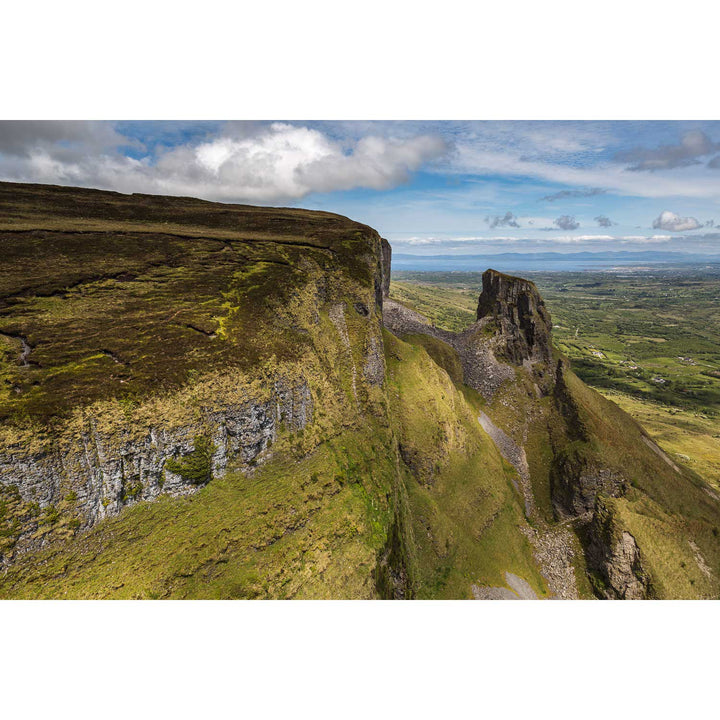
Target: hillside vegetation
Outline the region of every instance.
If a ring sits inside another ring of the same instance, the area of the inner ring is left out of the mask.
[[[718,326],[717,301],[720,296],[720,270],[718,266],[690,267],[683,269],[648,269],[636,271],[531,273],[552,312],[554,343],[572,362],[573,368],[580,378],[630,413],[678,464],[688,466],[720,490],[720,330]],[[481,285],[480,273],[420,273],[396,272],[392,296],[402,299],[444,328],[455,331],[472,321]]]
[[[0,598],[608,598],[720,596],[719,497],[705,479],[668,456],[629,415],[581,382],[550,342],[550,317],[534,283],[488,270],[479,289],[398,284],[389,299],[390,248],[373,229],[338,216],[301,210],[225,205],[194,200],[0,183],[0,236],[6,260],[0,269]]]

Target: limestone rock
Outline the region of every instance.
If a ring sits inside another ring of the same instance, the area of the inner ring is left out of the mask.
[[[485,321],[484,327],[491,327],[490,322],[494,321],[496,334],[502,339],[501,353],[513,364],[520,365],[525,363],[550,362],[551,356],[550,332],[552,326],[550,316],[534,283],[526,280],[501,273],[489,268],[482,274],[483,288],[478,302],[477,315],[478,321]]]
[[[651,587],[649,577],[643,566],[640,550],[633,535],[620,525],[613,510],[612,501],[599,496],[588,533],[590,540],[586,553],[589,570],[595,574],[596,584],[596,591],[607,599],[645,599],[651,597]]]
[[[208,437],[213,451],[209,470],[212,476],[222,476],[231,460],[245,470],[267,458],[281,426],[297,432],[313,420],[313,405],[309,385],[301,380],[294,383],[279,379],[274,384],[270,398],[264,401],[247,400],[246,404],[213,409],[195,423],[170,430],[160,424],[149,428],[140,441],[128,431],[119,435],[100,432],[95,420],[89,416],[80,432],[49,439],[40,450],[29,451],[22,446],[0,450],[0,487],[14,488],[22,502],[37,505],[40,510],[56,507],[70,490],[74,493],[74,511],[81,530],[88,529],[105,517],[117,514],[125,507],[142,500],[153,500],[161,494],[186,495],[197,491],[200,487],[190,479],[170,470],[168,466],[193,454],[198,437]],[[0,567],[12,561],[15,554],[42,547],[50,535],[38,537],[34,532],[36,525],[30,522],[20,530],[11,552],[0,553]]]
[[[622,495],[626,489],[626,484],[622,476],[613,470],[598,465],[577,453],[568,452],[557,455],[551,467],[550,479],[552,500],[557,515],[561,517],[577,517],[592,513],[598,493],[602,493],[614,497]]]

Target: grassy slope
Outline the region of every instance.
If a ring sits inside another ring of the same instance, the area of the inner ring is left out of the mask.
[[[155,502],[137,505],[68,543],[57,544],[20,560],[0,578],[0,597],[27,598],[267,598],[374,597],[373,571],[377,556],[385,542],[391,511],[388,502],[396,469],[391,457],[384,452],[387,429],[371,422],[362,429],[348,429],[322,444],[308,457],[293,451],[290,437],[280,444],[275,458],[249,477],[237,472],[212,481],[195,496],[180,498],[162,497]]]
[[[632,486],[627,495],[614,503],[619,519],[637,539],[652,582],[654,594],[659,597],[717,597],[720,592],[720,542],[717,537],[720,526],[720,510],[717,499],[708,492],[710,488],[707,482],[680,465],[677,470],[648,448],[642,438],[645,434],[637,423],[616,405],[585,385],[573,373],[568,373],[568,385],[582,411],[582,421],[586,424],[595,445],[591,450],[602,458],[603,462],[622,471],[630,479]],[[697,544],[703,560],[697,561],[690,542]],[[710,576],[705,576],[699,567],[704,563],[709,567]]]
[[[471,596],[471,584],[506,586],[504,573],[508,571],[525,578],[541,598],[548,593],[545,583],[536,566],[529,543],[519,529],[525,522],[521,498],[511,483],[516,473],[500,456],[492,442],[480,428],[474,407],[441,367],[434,362],[414,335],[406,343],[385,332],[390,405],[401,452],[413,470],[405,476],[419,571],[417,597],[459,598]],[[445,358],[453,351],[445,347]]]
[[[479,291],[471,288],[446,287],[440,284],[427,285],[419,282],[405,282],[393,280],[391,288],[391,296],[398,301],[417,311],[426,317],[439,327],[456,332],[464,330],[468,325],[476,320],[476,315]]]
[[[4,259],[0,269],[0,418],[15,424],[42,423],[99,400],[121,397],[134,401],[156,391],[177,388],[204,372],[220,368],[250,369],[265,361],[295,361],[309,348],[307,336],[284,313],[299,289],[331,268],[341,285],[351,278],[358,287],[372,287],[373,278],[367,255],[378,238],[371,229],[336,215],[299,210],[223,205],[184,198],[126,195],[70,188],[0,183],[0,238]],[[26,366],[20,363],[22,336],[31,347]]]
[[[618,529],[626,529],[638,540],[655,595],[659,597],[716,597],[720,592],[720,541],[720,514],[717,501],[707,492],[713,487],[679,463],[679,473],[643,443],[643,429],[618,407],[588,387],[572,373],[567,373],[568,388],[581,413],[581,419],[591,439],[589,443],[576,443],[575,451],[615,468],[629,478],[633,486],[624,498],[607,502]],[[536,502],[546,521],[553,522],[553,511],[550,493],[551,435],[558,441],[567,443],[565,422],[553,411],[550,398],[538,399],[520,370],[515,383],[506,385],[489,406],[476,399],[498,424],[526,448]],[[453,330],[454,314],[460,306],[472,320],[472,302],[466,287],[393,283],[393,297],[411,297],[417,310],[428,313],[433,322]],[[686,449],[693,440],[679,439],[677,427],[672,437],[679,441],[675,447]],[[448,312],[438,307],[447,295],[453,297]],[[431,354],[445,364],[449,362],[436,350]],[[581,594],[587,596],[587,583],[582,581]],[[578,570],[585,569],[581,561]],[[715,438],[705,438],[706,443]]]
[[[72,491],[40,524],[37,531],[59,541],[37,554],[24,556],[0,581],[3,597],[275,597],[308,596],[365,597],[373,595],[375,557],[384,546],[392,518],[390,505],[396,468],[395,458],[375,460],[390,443],[381,390],[368,382],[363,372],[368,344],[379,335],[379,317],[352,309],[358,301],[372,308],[379,238],[370,228],[328,213],[212,204],[198,201],[0,183],[0,236],[7,258],[0,271],[0,342],[5,395],[0,392],[1,442],[32,445],[52,433],[72,444],[88,416],[123,441],[153,425],[201,425],[205,410],[257,396],[277,376],[308,379],[315,409],[312,424],[273,447],[275,457],[249,478],[235,471],[213,481],[192,498],[166,498],[129,508],[83,535],[73,525]],[[0,497],[0,542],[13,544],[18,519],[38,511],[17,501],[10,489]],[[23,335],[32,347],[28,367],[18,364],[19,341],[7,335]],[[331,319],[326,302],[344,307],[344,337]]]
[[[665,449],[675,462],[686,465],[712,484],[716,490],[720,490],[720,426],[716,420],[700,412],[665,405],[631,396],[611,390],[600,390],[601,393],[618,405],[640,423],[660,446]]]
[[[402,478],[408,524],[403,539],[416,597],[471,597],[471,584],[504,586],[506,570],[526,579],[541,597],[548,592],[536,566],[528,542],[518,529],[525,522],[520,499],[511,482],[515,475],[477,424],[475,408],[421,346],[402,342],[385,332],[391,424],[370,415],[349,424],[305,457],[301,439],[287,435],[275,449],[275,457],[250,477],[232,472],[188,498],[165,498],[133,507],[68,543],[54,545],[15,564],[0,582],[0,595],[7,597],[217,598],[254,597],[372,597],[377,592],[373,581],[375,564],[387,542],[398,478]],[[397,441],[414,469],[398,462],[392,449]]]

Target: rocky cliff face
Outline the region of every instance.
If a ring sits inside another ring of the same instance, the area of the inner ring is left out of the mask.
[[[382,282],[382,297],[388,297],[389,293],[391,274],[391,268],[392,250],[389,242],[382,237],[381,242]]]
[[[138,502],[152,500],[163,494],[175,496],[195,493],[208,482],[223,475],[230,464],[247,472],[270,456],[272,446],[282,428],[295,432],[303,430],[313,419],[313,402],[307,382],[285,379],[274,382],[267,392],[262,392],[254,399],[248,390],[245,400],[203,408],[182,420],[157,417],[154,424],[134,428],[122,416],[113,422],[89,414],[70,423],[58,435],[47,434],[34,442],[20,442],[4,448],[0,456],[0,485],[13,489],[20,504],[15,510],[12,543],[0,557],[0,565],[10,563],[15,556],[41,547],[64,529],[82,531]],[[57,513],[59,523],[46,522]]]
[[[478,303],[477,314],[478,321],[485,321],[484,327],[490,327],[490,323],[494,324],[501,339],[500,352],[511,362],[517,365],[540,362],[550,363],[551,357],[551,346],[550,335],[552,326],[550,316],[533,282],[488,269],[482,275],[483,287]]]
[[[194,493],[230,468],[251,475],[257,466],[271,458],[278,437],[298,434],[309,451],[327,431],[327,416],[347,401],[346,419],[373,407],[385,377],[380,318],[382,294],[389,282],[389,245],[372,229],[330,214],[218,205],[199,201],[0,183],[0,234],[7,257],[0,272],[0,389],[0,566],[55,539],[67,539],[139,502]],[[84,208],[80,218],[67,209],[73,203]]]
[[[619,526],[614,516],[611,505],[600,497],[597,502],[589,534],[590,540],[587,549],[588,566],[591,572],[595,573],[597,593],[608,599],[645,599],[652,595],[649,578],[644,568],[640,550],[634,537],[626,530]]]

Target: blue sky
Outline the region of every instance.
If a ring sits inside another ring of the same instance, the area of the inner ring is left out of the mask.
[[[395,252],[422,254],[470,254],[537,251],[680,250],[720,254],[720,174],[720,122],[593,122],[589,121],[367,122],[270,121],[266,122],[162,122],[0,121],[0,179],[87,186],[120,191],[186,195],[227,202],[296,206],[335,211],[371,225],[392,242]]]

